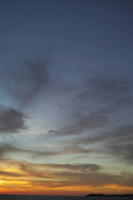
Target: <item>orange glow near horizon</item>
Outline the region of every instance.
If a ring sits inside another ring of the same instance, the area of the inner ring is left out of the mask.
[[[122,186],[118,184],[103,184],[103,185],[98,182],[101,180],[96,180],[95,185],[93,183],[93,179],[92,181],[91,179],[86,182],[84,174],[85,173],[87,172],[83,171],[78,171],[74,172],[74,171],[70,169],[68,170],[66,166],[65,167],[61,166],[56,166],[56,170],[53,165],[45,165],[36,164],[28,162],[14,162],[10,160],[3,161],[3,166],[0,170],[0,194],[14,194],[49,195],[85,195],[91,193],[117,194],[130,193],[132,193],[133,189],[133,187],[126,186]],[[70,176],[72,172],[73,176]],[[79,173],[81,175],[78,177]]]
[[[13,194],[38,195],[78,195],[85,195],[91,193],[96,193],[113,194],[117,194],[132,193],[133,189],[132,187],[116,185],[108,185],[96,187],[88,186],[71,186],[57,187],[53,188],[45,186],[40,186],[29,184],[29,182],[27,181],[11,180],[13,181],[7,180],[1,180],[0,185],[0,194]]]

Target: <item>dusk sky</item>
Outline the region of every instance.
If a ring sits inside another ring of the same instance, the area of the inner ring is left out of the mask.
[[[133,69],[133,0],[11,0],[1,0],[0,3],[0,193],[31,194],[39,194],[84,195],[90,193],[132,193],[133,189]]]

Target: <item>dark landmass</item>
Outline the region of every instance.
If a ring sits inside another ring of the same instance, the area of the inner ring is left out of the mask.
[[[87,194],[86,197],[133,197],[133,194]]]
[[[133,200],[133,194],[88,194],[85,196],[55,196],[39,195],[23,195],[7,194],[0,194],[0,200],[86,200],[84,199],[93,200],[108,200],[106,199],[111,200]]]

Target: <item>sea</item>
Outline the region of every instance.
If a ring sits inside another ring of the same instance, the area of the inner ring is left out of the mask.
[[[109,197],[102,197],[98,196],[100,197],[96,196],[97,197],[91,196],[93,197],[89,196],[90,197],[82,196],[49,196],[33,195],[35,196],[31,195],[0,195],[0,200],[133,200],[133,196],[127,196],[127,197],[125,196],[121,197],[123,196],[119,197],[116,196],[112,197],[113,196]]]

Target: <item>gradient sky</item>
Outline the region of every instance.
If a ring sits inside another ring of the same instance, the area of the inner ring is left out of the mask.
[[[83,195],[89,193],[132,193],[133,189],[133,85],[133,2],[128,0],[30,0],[0,0],[0,47],[0,193],[45,194]]]

